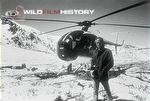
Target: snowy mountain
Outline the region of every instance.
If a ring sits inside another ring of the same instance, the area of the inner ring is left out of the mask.
[[[42,37],[38,36],[41,32],[36,29],[25,25],[21,25],[13,21],[9,20],[6,22],[7,21],[2,21],[5,19],[1,19],[3,20],[1,21],[6,23],[2,23],[2,44],[9,45],[17,47],[26,49],[39,51],[51,53],[51,52],[55,52],[56,51],[56,47],[52,46],[54,45],[53,41],[54,43],[53,39],[45,37]]]

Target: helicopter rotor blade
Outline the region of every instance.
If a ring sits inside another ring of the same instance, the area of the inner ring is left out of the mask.
[[[78,24],[79,22],[74,21],[62,20],[56,20],[44,19],[34,19],[22,18],[15,18],[15,20],[19,19],[32,21],[47,21],[56,22],[60,22],[73,23]]]
[[[117,13],[128,10],[132,8],[134,8],[140,6],[149,2],[150,2],[149,0],[144,0],[146,1],[142,1],[140,2],[126,7],[112,12],[99,17],[92,20],[90,21],[93,22],[95,21],[103,18]]]
[[[69,26],[61,28],[60,28],[53,30],[49,31],[39,34],[40,35],[41,35],[53,32],[65,29],[71,28],[79,26],[80,25],[76,25],[72,26]]]
[[[139,25],[135,25],[123,24],[115,24],[111,23],[113,24],[109,23],[111,24],[107,23],[95,23],[95,25],[102,25],[106,26],[104,25],[109,26],[116,26],[125,27],[123,26],[127,27],[131,27],[144,28],[150,28],[150,26],[145,26]]]

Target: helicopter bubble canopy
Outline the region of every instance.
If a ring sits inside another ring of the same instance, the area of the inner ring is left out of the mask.
[[[75,60],[76,59],[78,55],[77,53],[78,53],[76,49],[79,44],[81,38],[84,32],[85,31],[79,30],[75,30],[77,31],[73,31],[66,34],[62,36],[60,40],[58,42],[57,49],[57,53],[60,59],[68,61],[73,60]]]
[[[79,56],[85,56],[89,57],[90,55],[90,53],[89,52],[91,47],[94,47],[94,40],[95,40],[97,36],[94,35],[89,33],[82,30],[75,30],[77,31],[73,31],[66,34],[62,36],[62,38],[58,41],[57,52],[58,55],[60,59],[67,61],[74,60]]]

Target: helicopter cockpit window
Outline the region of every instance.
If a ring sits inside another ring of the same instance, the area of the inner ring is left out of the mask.
[[[76,45],[76,41],[72,41],[72,49],[74,49]]]
[[[70,41],[69,47],[72,49],[74,49],[76,45],[76,42],[70,34],[68,37],[68,39],[66,39],[66,42],[69,43]]]
[[[73,38],[70,34],[69,37],[72,41],[73,39]]]

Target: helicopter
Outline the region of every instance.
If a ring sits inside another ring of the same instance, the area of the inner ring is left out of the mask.
[[[96,25],[116,26],[132,27],[141,28],[150,28],[149,26],[132,25],[120,24],[102,23],[98,23],[94,21],[96,21],[106,17],[110,16],[114,14],[128,10],[145,4],[149,2],[148,0],[145,0],[129,6],[120,9],[104,15],[96,18],[92,20],[86,20],[81,22],[73,21],[59,20],[41,19],[30,19],[26,18],[22,20],[39,21],[48,21],[55,22],[72,23],[76,25],[61,28],[49,31],[39,34],[40,35],[46,34],[57,31],[61,30],[75,27],[79,26],[83,27],[79,30],[77,30],[69,32],[63,35],[59,40],[57,46],[57,54],[59,58],[65,61],[69,61],[74,60],[79,56],[91,57],[92,55],[90,51],[96,49],[95,41],[98,36],[92,34],[88,31],[89,27]],[[117,48],[118,46],[122,46],[124,42],[124,40],[123,39],[122,44],[118,44],[116,41],[116,43],[108,41],[104,39],[104,44],[107,45],[113,45],[115,46],[116,54],[117,52]],[[13,20],[21,19],[19,18],[20,17],[16,18]],[[7,17],[7,19],[12,19],[8,17]]]

